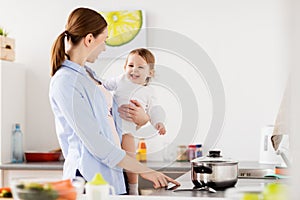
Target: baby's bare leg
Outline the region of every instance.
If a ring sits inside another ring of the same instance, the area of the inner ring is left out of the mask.
[[[134,139],[132,135],[133,134],[124,134],[122,137],[122,145],[121,143],[122,149],[124,149],[128,155],[134,158],[136,157],[136,149]],[[132,187],[134,183],[137,187],[138,181],[138,175],[135,173],[129,172],[127,171],[126,173],[128,178],[129,188],[129,194],[135,194],[138,192],[137,189],[132,188]]]

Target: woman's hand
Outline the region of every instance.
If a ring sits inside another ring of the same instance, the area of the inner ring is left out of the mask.
[[[149,171],[151,172],[140,173],[141,177],[150,181],[153,183],[153,187],[156,189],[158,188],[167,187],[169,182],[170,182],[178,186],[180,186],[180,183],[171,178],[167,176],[162,173],[155,171]]]
[[[165,175],[164,174],[149,168],[136,160],[136,159],[126,154],[124,158],[118,163],[118,166],[127,170],[130,172],[138,174],[143,178],[152,182],[154,188],[167,187],[169,182],[170,182],[178,186],[180,185],[180,183],[169,177]]]
[[[136,100],[130,100],[131,104],[124,104],[119,107],[118,110],[119,113],[121,118],[125,120],[134,122],[136,125],[141,126],[145,125],[149,120],[149,117],[145,112],[140,103]]]

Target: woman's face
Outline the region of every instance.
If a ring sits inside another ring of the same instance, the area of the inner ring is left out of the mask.
[[[148,64],[142,57],[137,54],[130,54],[128,57],[127,62],[125,68],[125,72],[128,79],[137,84],[144,85],[146,82],[146,78],[148,77],[152,77],[153,73],[153,70],[150,70],[150,68]]]
[[[105,29],[101,34],[96,37],[94,43],[95,43],[95,47],[90,54],[87,59],[87,62],[94,63],[97,59],[99,55],[101,52],[106,50],[105,44],[105,40],[107,39],[108,32],[106,27]]]

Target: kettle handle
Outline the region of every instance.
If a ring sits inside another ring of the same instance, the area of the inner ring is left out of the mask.
[[[200,165],[202,166],[193,166],[194,171],[197,173],[208,174],[212,174],[212,168],[211,167]]]

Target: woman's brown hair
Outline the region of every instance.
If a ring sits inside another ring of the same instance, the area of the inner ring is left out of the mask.
[[[51,75],[52,77],[61,66],[63,62],[68,56],[65,51],[65,37],[72,42],[73,45],[77,45],[81,40],[85,36],[90,33],[95,37],[102,33],[107,26],[107,23],[103,17],[97,12],[91,9],[87,8],[77,8],[70,14],[67,22],[65,31],[58,36],[54,43],[52,47],[51,54]]]
[[[124,68],[126,67],[128,60],[129,55],[136,54],[142,57],[146,62],[149,66],[149,69],[153,71],[153,75],[154,77],[154,72],[155,72],[154,68],[155,62],[155,58],[153,54],[152,54],[150,50],[143,48],[137,48],[139,49],[135,49],[130,52],[126,60]],[[150,79],[150,77],[147,77],[145,85],[147,85],[149,83]]]

